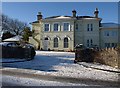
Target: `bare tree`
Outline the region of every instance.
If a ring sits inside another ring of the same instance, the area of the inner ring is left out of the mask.
[[[25,27],[27,27],[27,24],[16,19],[12,19],[7,16],[2,14],[2,31],[6,32],[10,32],[15,35],[22,35],[22,33]]]

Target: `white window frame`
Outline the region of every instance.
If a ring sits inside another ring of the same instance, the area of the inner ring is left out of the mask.
[[[63,22],[63,31],[70,31],[70,22]],[[64,24],[67,23],[69,24],[68,29],[69,30],[64,30]]]
[[[50,23],[44,23],[44,32],[49,32],[50,30]],[[48,24],[49,24],[49,30],[47,31],[45,31],[45,25]]]

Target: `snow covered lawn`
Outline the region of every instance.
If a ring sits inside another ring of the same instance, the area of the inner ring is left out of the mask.
[[[36,51],[36,54],[35,59],[34,59],[30,61],[23,62],[9,63],[3,63],[3,67],[21,68],[24,69],[31,69],[35,70],[34,73],[35,74],[41,74],[45,75],[60,76],[67,77],[82,78],[86,78],[95,79],[106,80],[117,81],[118,79],[118,74],[116,73],[104,71],[94,69],[90,68],[87,68],[83,66],[78,64],[74,64],[74,62],[75,54],[70,52],[62,52],[46,51]]]

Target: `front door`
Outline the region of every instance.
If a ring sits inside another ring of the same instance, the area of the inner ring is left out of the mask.
[[[44,41],[44,45],[43,43],[44,49],[44,50],[48,50],[49,41],[48,38],[45,38]]]

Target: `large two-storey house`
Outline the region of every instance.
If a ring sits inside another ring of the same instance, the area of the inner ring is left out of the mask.
[[[99,12],[97,8],[96,9],[94,12],[94,16],[77,16],[76,13],[77,13],[74,9],[72,12],[72,16],[55,16],[44,18],[42,18],[42,15],[40,11],[37,16],[37,21],[31,23],[32,25],[32,29],[36,34],[34,38],[30,37],[29,42],[35,45],[37,49],[39,46],[40,48],[41,49],[46,50],[50,49],[51,50],[60,50],[69,51],[73,51],[75,46],[78,44],[84,44],[82,45],[86,48],[91,48],[95,46],[100,47],[98,48],[115,47],[118,45],[119,41],[118,40],[118,25],[113,23],[101,23],[102,20],[103,19],[98,17]]]

